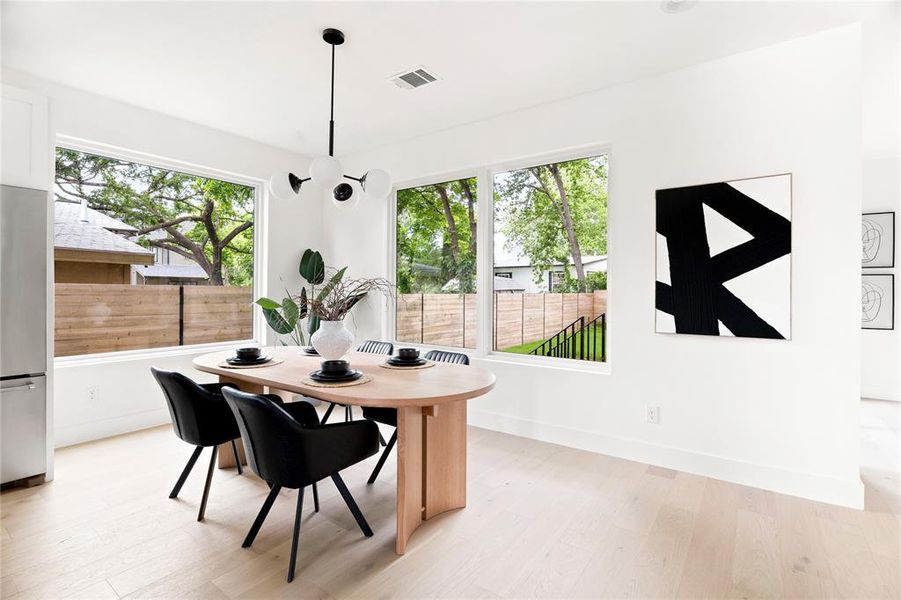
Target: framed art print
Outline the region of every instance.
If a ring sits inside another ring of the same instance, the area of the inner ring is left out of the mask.
[[[656,191],[656,331],[662,333],[778,339],[791,339],[791,258],[792,174],[777,175]]]
[[[861,297],[862,307],[862,329],[894,330],[894,274],[863,274],[862,279]]]
[[[862,268],[890,268],[894,267],[895,241],[895,212],[877,212],[875,213],[863,213],[862,218]]]

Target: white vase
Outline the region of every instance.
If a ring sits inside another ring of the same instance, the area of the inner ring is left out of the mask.
[[[353,345],[354,341],[354,337],[352,333],[345,328],[343,320],[335,321],[328,321],[322,320],[318,329],[311,337],[311,343],[323,360],[339,360],[348,352]]]

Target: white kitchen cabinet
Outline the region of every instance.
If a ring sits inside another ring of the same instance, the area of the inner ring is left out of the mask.
[[[0,137],[2,141],[0,148],[0,184],[44,190],[50,189],[52,178],[51,164],[52,158],[52,145],[49,135],[49,110],[47,97],[27,90],[2,84],[2,117],[0,117]]]

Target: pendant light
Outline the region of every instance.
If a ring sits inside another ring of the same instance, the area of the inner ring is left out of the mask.
[[[270,190],[275,196],[285,199],[299,195],[303,183],[312,180],[318,187],[331,190],[332,201],[338,206],[347,206],[355,204],[354,189],[345,179],[358,182],[366,196],[375,199],[383,199],[390,193],[392,181],[390,176],[386,171],[378,169],[371,170],[359,177],[344,174],[342,166],[334,156],[334,101],[335,79],[335,47],[344,43],[345,39],[343,32],[332,28],[323,30],[322,39],[331,46],[331,87],[328,155],[315,158],[310,164],[308,176],[304,178],[291,173],[276,173],[269,181]]]

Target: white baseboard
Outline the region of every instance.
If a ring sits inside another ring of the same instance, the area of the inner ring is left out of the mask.
[[[172,422],[167,408],[162,407],[157,409],[117,416],[111,418],[55,428],[55,447],[59,448],[85,442],[109,437],[156,426]]]
[[[747,462],[660,445],[638,440],[613,436],[524,419],[494,412],[469,408],[468,421],[470,425],[528,438],[658,466],[817,501],[859,509],[864,508],[864,486],[860,479],[844,480]]]

